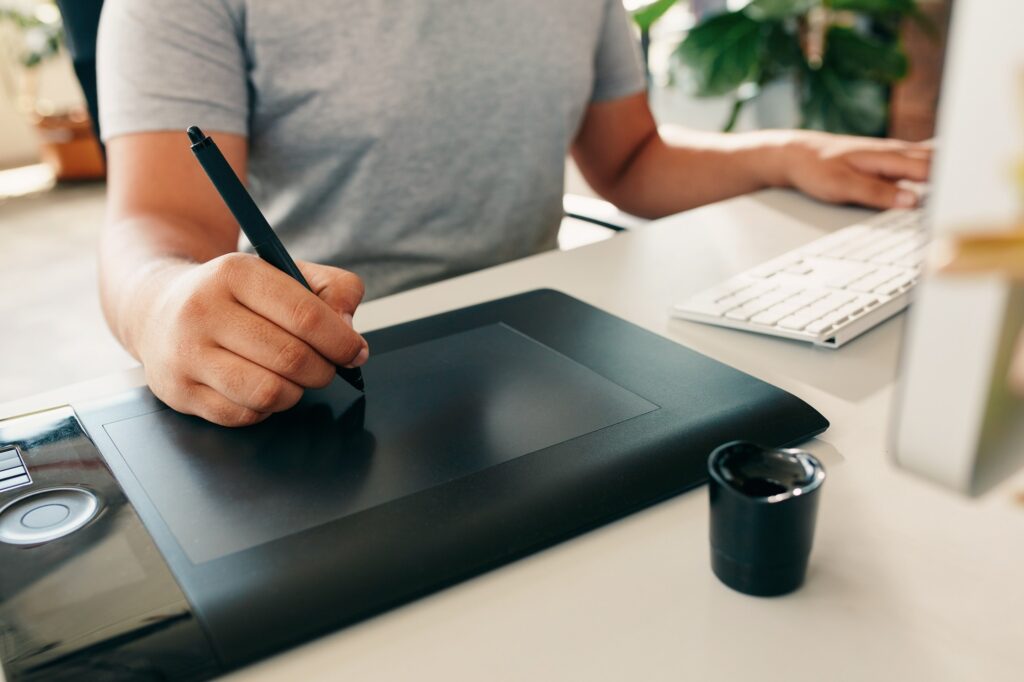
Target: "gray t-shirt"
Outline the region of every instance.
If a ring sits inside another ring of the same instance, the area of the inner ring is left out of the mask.
[[[553,248],[562,211],[564,159],[589,103],[632,95],[645,87],[636,43],[620,0],[374,0],[358,3],[335,0],[106,0],[100,27],[98,65],[101,128],[104,139],[141,131],[183,130],[190,125],[248,136],[249,182],[255,198],[295,257],[347,268],[364,277],[371,298]]]

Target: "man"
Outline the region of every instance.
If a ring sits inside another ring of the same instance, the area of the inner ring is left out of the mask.
[[[100,30],[98,63],[101,121],[109,159],[109,217],[101,248],[101,289],[109,325],[125,347],[143,363],[151,390],[171,407],[225,425],[252,424],[297,402],[304,388],[327,385],[336,365],[360,366],[370,350],[350,323],[365,290],[374,297],[553,248],[560,219],[565,153],[570,152],[595,191],[629,213],[654,218],[769,186],[793,186],[824,200],[880,207],[912,206],[916,197],[897,187],[897,179],[925,180],[931,154],[926,146],[788,131],[696,136],[684,146],[671,147],[660,138],[648,106],[636,45],[620,0],[373,0],[361,3],[313,0],[298,4],[259,0],[107,0]],[[212,134],[300,264],[316,295],[250,254],[238,253],[238,228],[191,156],[183,130],[194,123]]]

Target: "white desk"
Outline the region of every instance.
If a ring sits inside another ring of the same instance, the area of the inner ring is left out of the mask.
[[[357,315],[357,326],[367,330],[538,287],[554,287],[791,391],[819,409],[833,426],[810,446],[829,466],[807,585],[793,595],[771,599],[747,598],[720,585],[709,569],[706,490],[696,490],[523,560],[237,673],[237,680],[522,680],[527,679],[606,680],[1020,680],[1024,674],[1024,537],[1024,471],[978,500],[959,498],[896,469],[890,461],[886,436],[903,321],[894,319],[838,351],[668,319],[669,304],[727,276],[859,218],[861,211],[823,206],[790,193],[772,191],[703,208],[576,251],[549,253],[366,304]],[[0,407],[0,418],[142,382],[137,370]]]

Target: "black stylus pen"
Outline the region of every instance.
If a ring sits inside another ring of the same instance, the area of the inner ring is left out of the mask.
[[[238,177],[231,168],[212,139],[204,134],[198,126],[191,126],[186,130],[191,143],[191,150],[259,256],[273,266],[287,274],[312,291],[308,283]],[[360,368],[346,368],[338,366],[338,375],[359,391],[366,390]]]

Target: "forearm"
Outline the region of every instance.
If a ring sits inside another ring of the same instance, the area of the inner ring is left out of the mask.
[[[763,131],[741,134],[723,134],[692,131],[674,132],[670,141],[657,134],[650,136],[625,166],[615,181],[604,188],[605,197],[626,212],[643,217],[657,218],[767,187],[786,185],[783,157],[787,140],[786,131]]]
[[[233,249],[229,245],[208,239],[201,227],[180,220],[158,215],[136,215],[113,220],[105,226],[100,243],[99,270],[101,302],[108,326],[125,348],[138,359],[138,335],[152,313],[161,294],[175,276],[195,264],[205,262]]]

